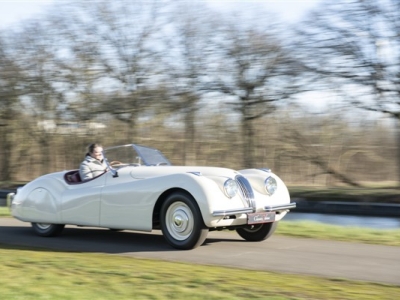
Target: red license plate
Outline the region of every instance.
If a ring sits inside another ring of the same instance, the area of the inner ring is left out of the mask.
[[[248,214],[248,224],[254,224],[265,223],[274,222],[275,220],[275,212],[262,212],[260,213],[252,213]]]

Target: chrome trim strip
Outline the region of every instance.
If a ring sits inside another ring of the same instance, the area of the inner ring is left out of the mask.
[[[215,211],[211,214],[215,217],[220,217],[224,216],[241,214],[252,213],[255,211],[253,208],[241,208],[241,209],[223,210],[219,211]]]
[[[262,209],[267,212],[282,211],[297,207],[295,202],[291,202],[293,203],[283,205],[273,206],[266,206]]]
[[[8,193],[7,196],[7,206],[10,210],[11,209],[11,205],[13,200],[15,196],[15,193]]]
[[[192,171],[190,172],[186,172],[197,176],[202,176],[202,173],[197,171]]]
[[[237,175],[235,178],[238,184],[240,192],[241,192],[242,196],[249,206],[255,210],[256,208],[256,204],[254,198],[254,193],[251,185],[248,180],[244,176],[240,175]]]

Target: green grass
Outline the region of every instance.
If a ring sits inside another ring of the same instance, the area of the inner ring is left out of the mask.
[[[373,300],[400,299],[400,286],[344,280],[339,278],[327,279],[304,275],[291,275],[268,272],[244,270],[222,267],[194,265],[124,257],[102,254],[69,253],[40,250],[17,249],[0,245],[0,268],[1,280],[0,291],[1,299],[138,299],[217,299],[221,300],[244,299],[272,299],[276,300],[297,299],[368,299]]]
[[[49,251],[41,249],[34,250],[0,244],[0,291],[1,299],[154,299],[227,299],[269,299],[274,300],[317,299],[400,299],[400,286],[346,280],[339,278],[328,279],[305,275],[294,275],[209,266],[194,265],[123,257],[112,255],[90,253],[85,255],[81,253]],[[338,240],[400,246],[400,230],[381,230],[336,226],[310,222],[281,221],[276,234],[298,237]],[[8,208],[0,207],[0,216],[9,216]]]
[[[8,207],[0,207],[0,217],[9,217],[10,215],[10,213]]]
[[[349,227],[333,225],[329,225],[308,221],[285,221],[284,219],[279,223],[276,234],[295,237],[308,238],[353,242],[394,246],[400,246],[400,229],[375,229],[367,228]]]

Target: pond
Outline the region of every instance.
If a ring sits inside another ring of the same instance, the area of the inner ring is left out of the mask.
[[[290,221],[312,221],[319,222],[325,224],[337,225],[359,227],[379,229],[400,229],[400,218],[386,217],[359,216],[343,215],[322,214],[316,213],[300,213],[290,212],[285,216],[283,220]]]

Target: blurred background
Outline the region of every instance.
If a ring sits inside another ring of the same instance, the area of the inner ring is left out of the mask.
[[[157,148],[175,165],[195,165],[218,166],[236,169],[269,167],[289,185],[308,186],[397,186],[400,178],[400,2],[396,0],[280,1],[178,1],[174,0],[140,1],[54,1],[18,2],[31,14],[20,13],[18,23],[11,16],[16,2],[1,2],[0,47],[0,181],[27,181],[45,173],[78,168],[90,143],[101,143],[105,148],[120,144],[135,143]]]

